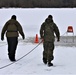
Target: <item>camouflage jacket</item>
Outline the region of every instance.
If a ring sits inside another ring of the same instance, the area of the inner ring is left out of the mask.
[[[19,33],[23,36],[24,35],[23,30],[19,22],[13,19],[10,19],[10,20],[6,22],[2,30],[1,35],[1,36],[5,36],[4,35],[6,31],[6,37],[18,37],[19,36],[18,32]]]
[[[55,35],[56,35],[57,39],[60,39],[60,33],[59,30],[56,24],[52,20],[46,19],[45,22],[41,25],[41,28],[40,28],[40,37],[45,40],[44,41],[54,42],[55,39]],[[55,34],[55,35],[54,34]]]

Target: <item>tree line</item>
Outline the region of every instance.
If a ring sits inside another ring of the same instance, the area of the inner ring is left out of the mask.
[[[76,7],[76,0],[0,0],[0,8],[4,8],[3,7],[7,8],[11,7],[20,8],[37,8],[35,7],[40,8],[63,8],[70,7],[68,8],[75,7]]]

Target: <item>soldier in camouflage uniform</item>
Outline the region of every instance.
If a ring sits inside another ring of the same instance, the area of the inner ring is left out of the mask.
[[[53,63],[50,62],[54,59],[53,53],[54,49],[54,43],[55,39],[54,32],[56,34],[57,40],[58,42],[60,39],[60,34],[59,30],[57,26],[53,21],[53,19],[52,15],[49,15],[47,19],[45,21],[41,26],[40,31],[40,36],[42,40],[43,38],[43,45],[44,49],[43,54],[43,61],[46,65],[48,62],[48,66],[53,66]]]
[[[12,15],[11,19],[6,22],[2,30],[1,35],[1,39],[3,42],[4,38],[5,31],[6,33],[7,41],[8,45],[8,55],[10,60],[13,61],[17,61],[15,59],[15,55],[18,42],[18,40],[19,32],[21,34],[23,39],[25,38],[25,35],[24,35],[22,27],[18,21],[16,20],[16,16],[14,15]]]

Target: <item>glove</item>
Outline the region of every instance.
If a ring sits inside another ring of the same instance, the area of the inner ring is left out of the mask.
[[[1,38],[2,42],[4,39],[3,35]]]
[[[42,42],[44,42],[44,39],[42,39]]]
[[[60,41],[60,37],[58,35],[57,40],[58,43]]]
[[[40,38],[42,41],[43,43],[44,39],[42,38]]]
[[[61,41],[59,40],[61,39],[57,39],[57,42]]]
[[[26,38],[24,37],[26,36],[22,35],[23,40]]]
[[[44,39],[44,36],[40,36],[40,39]]]

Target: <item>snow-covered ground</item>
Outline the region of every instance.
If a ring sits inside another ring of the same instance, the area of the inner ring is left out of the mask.
[[[0,75],[4,75],[8,74],[7,75],[11,74],[16,75],[63,75],[76,74],[76,59],[75,61],[76,57],[76,47],[72,47],[60,46],[56,46],[54,52],[54,60],[52,61],[54,65],[53,67],[49,67],[42,62],[42,57],[43,47],[42,43],[36,48],[35,48],[38,44],[33,43],[19,42],[17,49],[16,56],[17,61],[19,59],[20,60],[12,64],[11,63],[13,62],[9,61],[7,54],[7,46],[5,42],[0,48],[0,52],[1,50],[0,55]],[[34,50],[32,52],[28,54],[28,52],[30,52],[33,48]],[[21,58],[22,56],[23,57],[23,58],[21,59],[19,58]],[[24,58],[23,55],[24,56],[25,56]],[[10,63],[11,65],[9,65]],[[7,66],[8,65],[10,66]],[[5,66],[7,67],[4,67]]]
[[[75,33],[76,33],[75,29],[76,25],[75,26],[76,22],[76,10],[75,8],[67,9],[37,9],[39,8],[31,9],[14,9],[16,8],[10,9],[6,9],[2,8],[4,9],[0,9],[0,32],[5,22],[9,19],[10,19],[11,15],[15,14],[15,16],[16,14],[19,22],[20,20],[20,24],[21,23],[25,33],[25,38],[26,36],[25,40],[19,40],[19,42],[16,53],[16,60],[18,60],[18,61],[13,63],[8,59],[7,50],[7,46],[6,37],[4,41],[1,41],[0,39],[0,75],[76,75],[76,44],[75,46],[76,40],[76,36],[75,38],[74,36],[75,40],[73,43],[72,40],[73,37],[71,37],[71,40],[69,36],[68,38],[61,35],[66,32],[66,30],[68,25],[72,25],[74,28]],[[60,30],[61,36],[62,36],[60,41],[58,44],[55,40],[54,58],[54,60],[52,61],[54,65],[53,67],[49,67],[42,62],[42,54],[43,50],[43,46],[42,42],[38,47],[38,44],[34,43],[34,38],[37,33],[39,36],[39,29],[41,25],[41,24],[49,14],[52,14],[54,17],[55,22],[58,26]],[[18,38],[21,39],[21,37]],[[75,34],[74,35],[75,37]]]

